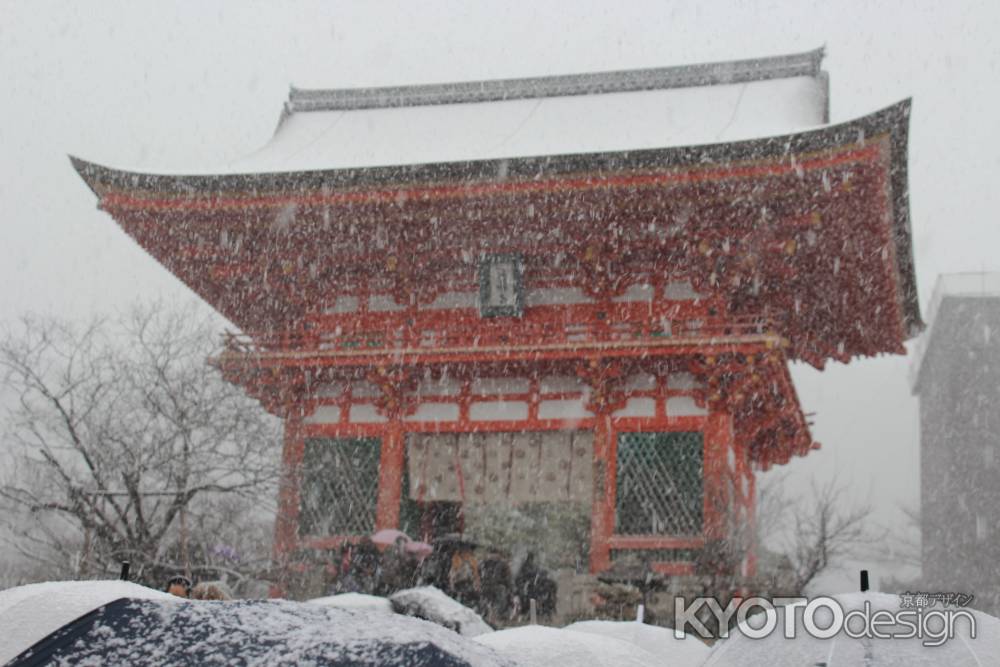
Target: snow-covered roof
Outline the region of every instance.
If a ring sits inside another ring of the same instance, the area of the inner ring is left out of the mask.
[[[828,121],[828,80],[820,66],[824,51],[820,49],[804,53],[746,60],[647,69],[518,79],[343,90],[291,90],[275,135],[265,147],[228,165],[227,171],[238,173],[278,172],[448,162],[482,159],[625,150],[734,141],[775,135],[821,125]]]
[[[927,327],[917,342],[909,375],[911,390],[917,392],[925,359],[936,329],[935,325],[945,300],[949,298],[969,298],[1000,299],[1000,273],[988,272],[970,272],[939,275],[927,311]]]
[[[904,351],[901,343],[921,330],[910,237],[906,155],[910,104],[905,101],[853,121],[777,137],[640,150],[253,174],[167,175],[116,170],[73,158],[73,164],[108,212],[154,256],[246,332],[289,327],[316,298],[311,267],[358,265],[357,272],[379,273],[385,265],[351,251],[347,256],[310,259],[301,245],[294,248],[295,260],[280,270],[299,273],[292,301],[284,288],[273,294],[271,263],[278,255],[258,250],[306,241],[319,255],[363,240],[375,247],[376,222],[404,217],[408,224],[432,228],[439,247],[476,255],[485,243],[508,244],[532,218],[514,214],[516,210],[553,210],[552,224],[575,225],[574,234],[585,233],[581,222],[566,211],[596,211],[591,220],[600,225],[595,200],[605,212],[635,205],[636,198],[648,198],[642,216],[683,219],[721,231],[735,221],[711,212],[710,191],[731,200],[781,197],[773,206],[789,212],[780,219],[785,234],[802,235],[781,248],[771,242],[777,228],[750,220],[768,212],[756,205],[742,209],[748,234],[740,243],[784,253],[780,262],[758,264],[759,279],[741,279],[731,283],[751,303],[766,301],[758,310],[780,314],[793,344],[791,355],[821,366],[826,360]],[[438,225],[440,215],[455,201],[473,211],[511,212],[507,224],[479,226],[471,239],[468,217],[448,213]],[[706,277],[691,253],[677,256],[674,267]],[[840,255],[849,251],[867,266],[839,271]],[[788,288],[787,262],[802,266],[791,273],[802,280]],[[252,242],[229,243],[232,234],[253,236]],[[785,285],[758,295],[753,285]],[[223,219],[238,226],[222,234]],[[765,182],[775,183],[776,191],[756,187]],[[351,224],[328,225],[332,217]],[[294,220],[295,236],[285,233]],[[704,215],[689,215],[701,206]],[[689,205],[687,216],[677,210]]]

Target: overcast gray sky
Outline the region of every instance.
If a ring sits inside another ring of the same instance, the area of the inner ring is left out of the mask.
[[[1000,269],[995,253],[1000,129],[995,106],[1000,55],[1000,4],[993,2],[826,2],[540,2],[274,2],[2,2],[0,14],[0,319],[29,310],[80,317],[155,295],[193,299],[190,292],[95,209],[95,198],[68,165],[68,152],[108,165],[172,171],[222,165],[265,144],[273,131],[289,84],[334,87],[382,85],[524,76],[658,66],[789,53],[826,45],[834,122],[846,120],[913,96],[910,154],[911,203],[918,281],[924,306],[938,272]],[[915,400],[910,397],[906,377],[909,358],[893,357],[835,365],[821,373],[796,366],[794,374],[805,410],[816,413],[814,435],[824,448],[787,468],[799,480],[841,472],[856,495],[878,502],[880,520],[898,520],[897,506],[917,503],[918,430]]]

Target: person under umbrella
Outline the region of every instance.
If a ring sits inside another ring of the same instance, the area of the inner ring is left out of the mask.
[[[168,593],[183,598],[190,597],[192,586],[192,582],[186,577],[179,575],[172,577],[168,580],[164,589]]]

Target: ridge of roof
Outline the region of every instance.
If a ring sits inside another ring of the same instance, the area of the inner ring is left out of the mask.
[[[347,111],[372,109],[491,102],[524,99],[631,92],[729,84],[805,76],[812,77],[822,76],[821,63],[824,56],[824,46],[807,52],[742,60],[724,61],[665,67],[509,79],[380,87],[336,89],[302,89],[292,86],[282,114],[282,121],[293,113],[319,111]]]

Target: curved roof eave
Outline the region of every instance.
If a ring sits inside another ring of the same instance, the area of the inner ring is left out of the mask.
[[[709,167],[743,161],[765,159],[794,162],[799,155],[842,145],[863,144],[866,138],[888,134],[890,143],[890,178],[893,200],[892,234],[895,242],[905,331],[912,338],[923,328],[917,294],[909,213],[907,164],[908,134],[911,100],[907,99],[868,115],[848,122],[785,135],[723,143],[637,150],[522,157],[468,161],[289,172],[199,175],[173,175],[142,173],[114,169],[69,156],[75,169],[99,198],[110,191],[156,193],[161,195],[200,198],[223,192],[302,192],[348,188],[419,186],[443,183],[524,180],[586,173],[596,175],[649,169]]]
[[[860,118],[834,125],[762,138],[687,146],[553,155],[514,156],[477,160],[294,171],[205,174],[171,174],[140,172],[112,168],[69,156],[74,167],[95,193],[108,189],[125,191],[140,190],[179,195],[197,195],[226,190],[285,191],[308,190],[320,187],[328,188],[423,184],[443,182],[529,178],[566,175],[583,172],[610,173],[656,168],[710,166],[747,160],[772,158],[791,159],[794,155],[863,141],[865,137],[890,132],[893,138],[893,164],[905,172],[908,128],[911,100],[907,99]]]

